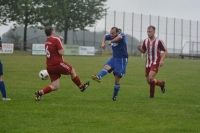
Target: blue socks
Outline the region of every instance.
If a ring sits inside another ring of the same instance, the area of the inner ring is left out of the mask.
[[[113,97],[116,97],[118,94],[118,92],[120,88],[120,84],[115,84],[114,87]]]
[[[4,83],[4,81],[0,81],[0,90],[2,94],[2,97],[5,98],[6,98],[6,91]]]
[[[99,72],[98,76],[100,79],[108,73],[109,72],[105,69],[103,69]]]

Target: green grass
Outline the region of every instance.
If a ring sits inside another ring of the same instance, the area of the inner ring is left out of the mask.
[[[112,74],[108,74],[103,78],[101,84],[91,80],[91,74],[97,74],[102,69],[103,65],[111,56],[97,56],[93,57],[83,56],[65,56],[64,59],[74,67],[82,82],[90,80],[90,87],[83,93],[74,85],[69,76],[61,76],[61,84],[59,90],[43,96],[40,102],[34,101],[34,92],[41,89],[50,83],[50,80],[45,81],[39,80],[38,73],[41,69],[45,69],[45,56],[33,56],[24,54],[16,54],[12,55],[0,55],[2,61],[4,66],[4,74],[3,78],[7,89],[7,96],[13,100],[9,101],[0,101],[0,133],[27,133],[31,132],[52,133],[148,133],[200,133],[200,60],[176,59],[167,58],[164,65],[155,78],[159,80],[165,80],[166,84],[166,93],[162,94],[159,87],[156,87],[155,99],[149,99],[149,87],[145,80],[144,71],[144,66],[145,58],[130,56],[127,68],[127,74],[121,79],[121,87],[116,103],[111,100],[113,90],[114,78]]]

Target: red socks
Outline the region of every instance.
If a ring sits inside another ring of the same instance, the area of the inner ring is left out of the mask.
[[[163,86],[163,82],[157,80],[156,85],[159,86]]]
[[[78,76],[77,76],[71,80],[80,88],[82,87],[81,81],[80,80]]]
[[[153,98],[154,97],[155,87],[155,81],[151,82],[149,82],[150,88],[150,98]]]
[[[41,95],[49,93],[53,90],[52,89],[50,86],[47,86],[42,90],[40,92]]]

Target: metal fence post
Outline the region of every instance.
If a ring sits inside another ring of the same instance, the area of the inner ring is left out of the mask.
[[[96,37],[96,25],[95,23],[94,30],[94,45],[95,47]]]
[[[198,20],[197,22],[197,56],[198,54]]]
[[[105,30],[104,34],[106,34],[106,29],[107,17],[107,9],[105,9]]]
[[[183,53],[183,48],[182,50],[183,44],[183,19],[181,19],[181,56]]]
[[[159,26],[160,16],[158,16],[158,39],[159,37]]]
[[[123,12],[123,31],[125,35],[124,27],[125,23],[124,25],[125,21],[125,12]]]
[[[141,21],[140,34],[140,45],[142,42],[142,19],[143,15],[141,13]]]
[[[166,17],[166,49],[167,47],[167,38],[168,28],[167,30],[168,26],[168,17]]]
[[[149,21],[149,25],[151,25],[151,16],[150,14]]]
[[[114,11],[114,25],[115,27],[116,15],[116,11]]]
[[[74,30],[71,32],[73,32],[72,35],[73,33],[72,40],[73,38],[72,42],[74,45]]]
[[[189,35],[189,55],[191,55],[191,21],[190,19],[190,23],[189,26],[190,24]]]
[[[173,57],[175,57],[175,21],[176,19],[174,17],[174,32],[173,45]]]
[[[131,53],[132,55],[133,47],[133,36],[134,24],[134,13],[132,13],[132,38],[131,42],[132,40],[131,47]]]

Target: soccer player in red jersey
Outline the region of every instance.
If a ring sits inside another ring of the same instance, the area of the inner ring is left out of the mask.
[[[55,37],[55,32],[53,28],[49,26],[45,28],[45,33],[47,37],[45,44],[46,58],[46,68],[49,74],[51,81],[52,84],[47,86],[41,90],[35,92],[35,99],[36,101],[40,101],[42,95],[49,93],[58,89],[60,84],[60,80],[61,74],[68,75],[70,75],[73,82],[79,87],[80,91],[84,92],[84,91],[89,85],[89,81],[84,84],[82,84],[80,80],[73,67],[69,64],[63,60],[64,50],[61,41],[64,39],[61,37]]]
[[[155,37],[155,32],[156,28],[153,26],[149,26],[147,29],[148,38],[147,38],[143,41],[142,48],[140,44],[137,46],[139,51],[142,53],[146,53],[146,68],[145,70],[147,83],[149,84],[150,88],[150,98],[154,98],[155,86],[155,85],[160,86],[162,93],[166,92],[165,91],[165,83],[164,81],[160,81],[155,79],[156,74],[158,73],[159,67],[163,66],[165,57],[167,56],[167,52],[168,53],[163,41]],[[161,57],[160,52],[163,51],[164,51],[164,53]]]

